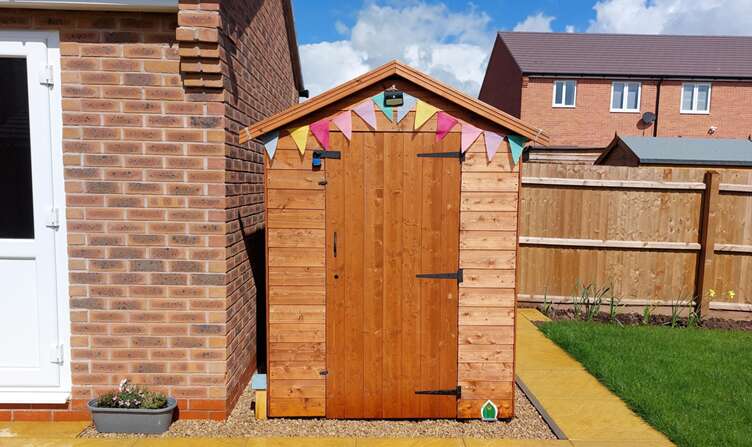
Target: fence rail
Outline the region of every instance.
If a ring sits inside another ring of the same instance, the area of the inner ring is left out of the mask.
[[[752,221],[752,196],[752,171],[721,169],[717,171],[697,168],[635,168],[531,163],[523,166],[520,214],[520,261],[518,297],[521,301],[539,301],[543,295],[560,298],[570,296],[576,283],[612,284],[616,293],[626,301],[636,303],[651,302],[659,306],[692,296],[702,311],[716,310],[752,311]]]

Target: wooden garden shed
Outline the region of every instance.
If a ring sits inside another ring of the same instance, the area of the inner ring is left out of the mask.
[[[545,145],[547,137],[538,129],[396,61],[383,66],[254,125],[240,133],[242,141],[257,140],[267,146],[265,186],[267,266],[268,410],[271,417],[316,416],[331,418],[480,418],[482,404],[491,399],[504,419],[514,414],[514,344],[519,168],[513,161],[510,146],[518,155],[526,139]],[[384,106],[384,96],[400,103],[392,107]]]

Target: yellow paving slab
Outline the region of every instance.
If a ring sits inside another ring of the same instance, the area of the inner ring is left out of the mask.
[[[594,446],[654,445],[658,446],[673,445],[664,435],[651,427],[628,408],[626,404],[593,377],[572,357],[539,331],[533,322],[549,320],[535,309],[518,309],[516,356],[516,373],[573,445],[585,447]]]
[[[642,447],[669,447],[675,445],[668,441],[663,442],[649,441],[610,441],[606,443],[603,441],[578,441],[574,440],[571,445],[574,447]]]
[[[0,447],[132,447],[136,441],[135,439],[65,439],[43,438],[4,438],[0,440]]]
[[[82,421],[80,422],[4,422],[0,423],[0,438],[74,438],[91,423]]]
[[[494,440],[465,438],[465,443],[466,447],[571,447],[571,442],[566,440],[508,440],[502,439]]]
[[[356,447],[464,447],[463,439],[459,438],[378,438],[361,438],[356,441]]]
[[[356,438],[323,438],[301,437],[278,437],[276,438],[248,438],[245,447],[330,447],[356,447]]]
[[[129,447],[247,447],[247,439],[241,438],[144,438],[134,440],[135,442]]]
[[[608,391],[606,387],[600,383],[597,379],[589,374],[583,374],[581,370],[570,369],[553,370],[532,369],[524,373],[525,378],[524,383],[530,388],[534,388],[539,395],[557,396],[557,398],[574,399],[595,399],[603,397],[604,391]]]

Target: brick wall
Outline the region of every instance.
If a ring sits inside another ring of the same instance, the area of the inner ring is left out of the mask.
[[[646,126],[641,121],[642,113],[648,111],[655,112],[656,87],[654,82],[643,82],[641,90],[640,112],[610,112],[611,90],[612,80],[577,80],[576,101],[576,108],[552,108],[553,80],[542,78],[530,78],[522,91],[522,102],[521,117],[523,121],[535,123],[551,137],[550,146],[605,147],[613,138],[615,133],[622,135],[652,135],[652,126]]]
[[[497,36],[479,95],[479,99],[496,107],[516,117],[520,118],[523,78],[520,69],[503,41]]]
[[[238,140],[240,130],[250,124],[287,108],[299,100],[295,86],[285,22],[285,0],[224,0],[221,7],[220,56],[225,91],[226,169],[226,241],[228,253],[227,262],[227,390],[228,408],[232,408],[248,382],[256,364],[257,329],[256,320],[257,310],[263,317],[265,310],[265,301],[257,301],[257,292],[265,293],[264,220],[263,146],[253,143],[240,145]]]
[[[711,137],[724,138],[747,138],[752,132],[752,82],[711,82],[711,91],[710,114],[680,114],[681,81],[664,81],[661,87],[661,92],[658,129],[658,136],[676,136],[709,137],[708,130],[711,126],[716,126],[717,130]]]
[[[542,127],[551,138],[551,146],[605,147],[612,139],[615,133],[622,135],[653,135],[653,127],[641,123],[641,114],[648,111],[655,112],[656,81],[642,81],[640,113],[628,113],[610,112],[611,80],[577,79],[576,108],[552,108],[552,79],[531,78],[522,89],[522,103],[521,118]],[[664,81],[661,87],[661,97],[659,103],[658,136],[684,136],[709,137],[708,130],[710,126],[717,126],[718,130],[712,137],[727,138],[747,138],[752,132],[752,83],[728,82],[712,82],[710,114],[702,115],[680,113],[681,81]]]
[[[261,160],[259,148],[247,150],[237,145],[237,128],[294,102],[292,77],[284,71],[285,58],[279,42],[286,39],[285,26],[279,27],[281,3],[274,1],[229,33],[219,33],[214,22],[191,32],[177,27],[177,14],[67,12],[0,9],[0,29],[59,29],[62,59],[63,137],[69,242],[73,401],[63,405],[0,405],[0,419],[88,419],[85,400],[113,387],[124,377],[178,397],[181,418],[224,418],[255,367],[255,291],[243,238],[260,229],[263,194],[260,185]],[[269,48],[279,55],[270,71],[263,65],[253,66]],[[181,9],[217,9],[216,2],[181,1]],[[227,0],[228,7],[244,9],[253,1],[233,2]],[[240,215],[247,233],[240,231]],[[232,55],[229,42],[237,40]]]

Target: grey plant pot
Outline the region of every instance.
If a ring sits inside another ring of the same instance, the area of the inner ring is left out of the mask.
[[[100,408],[96,406],[96,399],[93,399],[88,402],[88,407],[91,413],[97,431],[101,433],[131,433],[158,434],[167,431],[173,420],[173,414],[177,404],[176,400],[172,397],[168,397],[167,407],[160,409],[133,409],[111,408]]]

